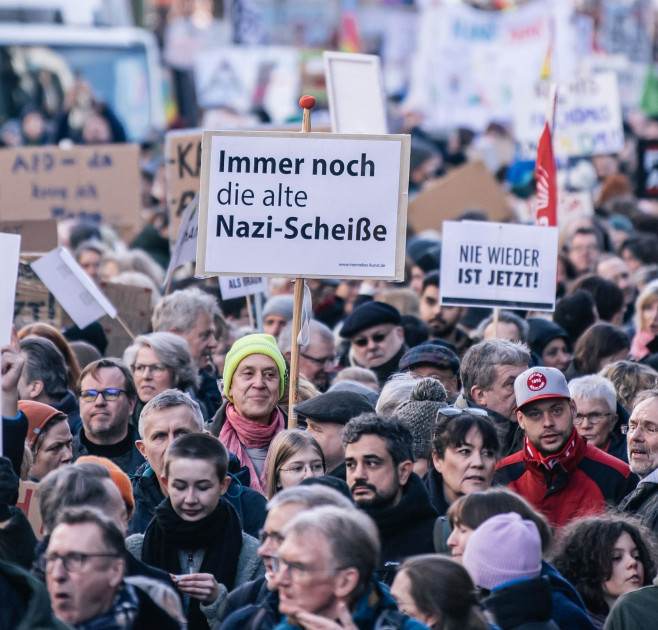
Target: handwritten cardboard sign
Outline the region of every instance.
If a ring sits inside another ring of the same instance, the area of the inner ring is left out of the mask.
[[[49,251],[57,246],[57,225],[56,221],[51,219],[39,220],[22,220],[19,219],[10,221],[0,221],[0,233],[17,234],[21,236],[21,252],[45,252]]]
[[[27,518],[37,539],[42,540],[45,534],[45,532],[39,506],[38,495],[38,483],[34,482],[21,480],[19,483],[19,497],[16,505],[24,514]]]
[[[555,302],[558,230],[553,227],[466,221],[458,222],[446,221],[443,225],[440,289],[441,304],[454,305],[512,308],[553,311]]]
[[[53,146],[0,149],[0,180],[4,184],[0,188],[0,220],[51,219],[60,220],[71,216],[98,223],[102,221],[115,226],[134,226],[141,205],[140,192],[139,147],[131,144],[111,144],[113,145],[79,146],[69,149],[63,149]]]
[[[22,255],[19,261],[17,286],[14,307],[14,320],[17,330],[30,323],[46,323],[60,329],[62,325],[63,312],[61,307],[52,294],[32,269],[31,264],[37,257]]]
[[[367,135],[308,134],[277,132],[205,132],[203,137],[197,275],[273,276],[403,279],[410,138],[402,135],[375,136]]]

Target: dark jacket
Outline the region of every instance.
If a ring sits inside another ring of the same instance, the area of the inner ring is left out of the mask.
[[[134,474],[141,465],[145,462],[144,458],[135,445],[135,441],[139,439],[139,435],[136,428],[130,423],[126,437],[118,443],[110,446],[101,446],[91,443],[86,437],[84,427],[81,427],[77,435],[73,436],[73,441],[74,461],[84,455],[93,455],[105,457],[112,461],[130,476]]]
[[[575,429],[571,438],[575,444],[550,471],[533,457],[527,448],[500,461],[496,468],[494,483],[505,485],[525,498],[539,511],[546,516],[553,526],[560,527],[577,517],[601,514],[609,505],[617,505],[621,499],[634,489],[638,480],[625,463],[593,446],[587,444]]]
[[[492,614],[495,620],[502,630],[559,630],[559,626],[552,619],[552,609],[551,588],[549,582],[546,578],[539,577],[533,579],[525,580],[495,589],[481,602],[488,613]]]
[[[401,501],[393,507],[381,509],[368,509],[364,510],[375,522],[379,530],[381,545],[380,565],[377,570],[378,578],[386,584],[391,584],[398,566],[409,556],[434,552],[433,530],[438,514],[432,505],[426,489],[418,475],[412,473],[404,489]]]
[[[2,418],[2,434],[3,448],[2,452],[4,456],[10,459],[15,473],[20,479],[20,471],[24,450],[24,445],[28,429],[28,421],[26,416],[21,410],[17,417],[13,419]]]
[[[541,576],[549,580],[552,592],[552,617],[561,630],[594,630],[594,626],[588,615],[585,605],[580,595],[573,585],[565,579],[554,566],[542,560]]]
[[[439,516],[443,516],[448,512],[449,505],[444,495],[443,488],[443,483],[441,474],[432,466],[428,472],[423,476],[422,481],[429,495],[431,503],[434,508],[437,512]]]
[[[217,384],[217,377],[212,375],[205,370],[199,370],[199,387],[195,393],[197,401],[201,407],[206,421],[210,421],[222,405],[222,397]]]
[[[80,414],[78,401],[72,391],[68,390],[66,394],[59,401],[48,403],[54,408],[67,415],[68,422],[72,435],[76,435],[81,427],[82,425]]]
[[[252,536],[257,538],[258,532],[264,525],[266,500],[262,495],[249,487],[249,471],[245,466],[241,467],[237,458],[234,454],[230,454],[228,471],[232,478],[229,488],[224,496],[233,506],[238,514],[243,530]],[[144,533],[155,513],[155,507],[165,499],[157,479],[149,463],[145,462],[136,472],[132,479],[133,491],[135,502],[135,509],[129,525],[128,534]]]
[[[23,513],[20,508],[13,506],[9,506],[10,518],[4,527],[0,528],[0,558],[6,561],[17,565],[29,571],[34,558],[34,551],[37,539],[27,518]]]
[[[137,616],[132,625],[132,630],[180,630],[181,627],[179,623],[171,617],[161,608],[143,591],[137,587],[134,587],[139,599],[139,611]]]
[[[269,591],[266,581],[264,577],[244,584],[235,589],[229,594],[224,612],[224,620],[219,630],[271,630],[282,621],[282,616],[278,610],[279,599],[277,591]]]
[[[658,532],[658,483],[650,481],[640,481],[636,489],[623,498],[619,505],[619,509],[626,512],[634,515],[639,518],[642,523],[654,532]]]

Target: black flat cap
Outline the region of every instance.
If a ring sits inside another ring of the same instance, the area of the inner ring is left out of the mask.
[[[344,425],[352,419],[362,413],[375,411],[374,407],[364,395],[346,391],[332,391],[320,395],[300,403],[295,407],[297,414],[303,418],[309,418],[320,423],[329,422]]]
[[[401,318],[399,311],[394,307],[386,303],[375,301],[371,301],[363,304],[354,309],[346,319],[340,332],[341,337],[349,338],[362,331],[375,326],[387,323],[398,325],[400,324]]]

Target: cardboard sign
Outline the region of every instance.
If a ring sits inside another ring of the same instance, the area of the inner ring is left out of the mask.
[[[452,305],[515,308],[550,311],[554,311],[556,284],[558,229],[553,227],[463,221],[459,222],[444,222],[442,238],[440,292],[441,304]]]
[[[115,308],[68,252],[62,248],[57,248],[31,264],[32,268],[79,328],[83,328],[107,314],[111,317],[115,317],[117,312]]]
[[[511,219],[512,211],[499,184],[486,168],[482,162],[471,162],[452,171],[446,176],[419,192],[409,203],[408,221],[416,233],[426,229],[441,230],[443,221],[457,219],[465,210],[480,209],[486,211],[489,219],[493,221],[505,221]]]
[[[658,140],[638,140],[638,170],[636,195],[640,198],[658,198]]]
[[[101,288],[109,301],[115,306],[118,314],[129,329],[135,335],[139,335],[150,329],[151,318],[152,314],[151,305],[152,290],[147,288],[123,285],[115,283],[101,283]],[[121,324],[115,318],[105,314],[99,319],[108,341],[106,356],[123,356],[123,352],[133,341]]]
[[[285,133],[281,132],[206,132],[203,136],[197,275],[206,275],[361,278],[403,279],[410,138],[402,135],[383,136]]]
[[[264,292],[268,290],[268,284],[266,279],[262,277],[242,277],[220,276],[219,281],[220,289],[223,300],[233,299],[239,297],[256,294],[260,292]]]
[[[0,346],[9,345],[11,337],[11,326],[13,321],[14,309],[14,301],[16,293],[20,246],[21,236],[14,234],[0,234],[0,251],[2,251],[0,281]]]
[[[61,149],[54,146],[0,149],[0,181],[4,182],[0,190],[0,219],[6,221],[19,219],[62,219],[74,217],[97,223],[102,221],[115,226],[134,226],[141,206],[140,191],[139,146],[130,144],[111,144],[92,146],[79,146],[69,149]]]
[[[171,278],[178,267],[188,262],[194,262],[196,259],[196,255],[198,231],[198,194],[193,200],[185,209],[180,229],[170,259],[164,282],[165,286],[168,286]]]
[[[63,311],[53,295],[39,278],[30,266],[36,257],[30,256],[21,256],[19,263],[14,310],[14,321],[17,330],[30,323],[47,323],[58,329],[62,327]]]
[[[19,483],[19,497],[16,506],[24,513],[30,524],[37,539],[42,540],[45,534],[44,528],[39,506],[38,495],[38,483],[34,482],[21,480]]]
[[[617,153],[623,148],[624,140],[621,106],[616,75],[611,72],[595,74],[558,86],[553,141],[555,155],[564,157],[587,156]],[[515,114],[515,136],[520,145],[521,156],[525,159],[536,159],[537,144],[545,123],[549,89],[548,82],[541,82],[518,91]]]
[[[343,53],[324,51],[323,58],[333,133],[355,133],[384,134],[388,132],[384,89],[379,55],[370,55]]]
[[[49,251],[57,246],[58,239],[57,232],[57,224],[55,220],[47,219],[49,220],[26,220],[0,221],[0,232],[21,235],[21,241],[20,246],[22,252],[45,252]]]

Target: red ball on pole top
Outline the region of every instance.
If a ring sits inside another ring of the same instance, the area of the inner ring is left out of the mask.
[[[315,107],[316,101],[315,97],[308,95],[303,95],[299,100],[299,105],[304,109],[311,109]]]

